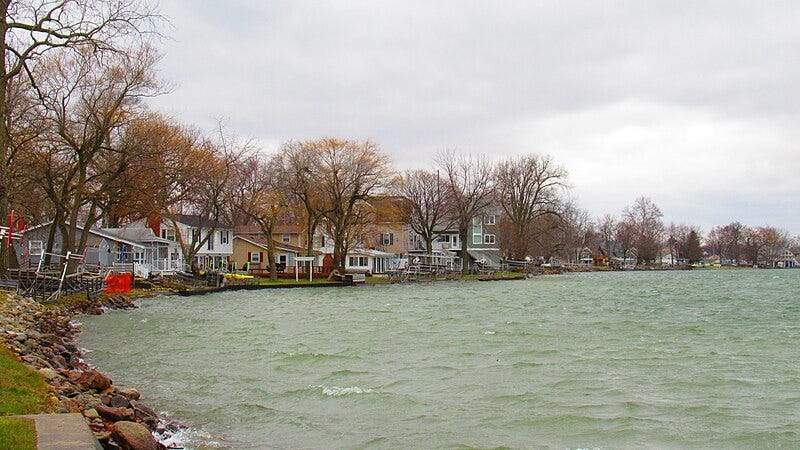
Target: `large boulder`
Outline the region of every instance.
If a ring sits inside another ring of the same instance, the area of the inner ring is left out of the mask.
[[[94,389],[98,391],[102,391],[107,389],[111,386],[112,382],[108,377],[95,370],[88,370],[70,380],[74,384],[84,389]]]
[[[165,447],[157,442],[148,429],[143,425],[138,423],[127,421],[121,421],[113,424],[111,428],[111,437],[122,450],[160,450]]]
[[[101,417],[111,422],[126,421],[131,421],[135,419],[135,414],[133,410],[125,407],[109,407],[101,405],[95,408]]]

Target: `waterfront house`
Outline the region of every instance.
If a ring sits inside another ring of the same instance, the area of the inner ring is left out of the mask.
[[[233,254],[231,267],[237,269],[247,268],[252,273],[265,275],[269,273],[270,264],[267,258],[269,242],[263,233],[237,233],[234,237]],[[305,255],[307,249],[273,240],[275,251],[275,257],[278,273],[293,273],[296,257]],[[314,255],[316,259],[312,265],[318,267],[322,265],[321,253],[315,250]]]
[[[192,261],[192,265],[201,270],[227,270],[233,255],[233,227],[223,223],[218,223],[197,215],[175,215],[174,221],[164,218],[157,218],[135,222],[133,225],[146,226],[156,232],[158,236],[176,244],[186,252],[193,242],[200,242],[207,238],[206,242],[199,248]]]
[[[122,265],[132,265],[136,276],[146,277],[152,274],[171,274],[178,268],[182,259],[179,247],[154,235],[150,229],[138,227],[101,229],[95,228],[86,231],[83,226],[78,225],[76,239],[80,240],[84,232],[88,233],[83,261],[86,265],[107,268]],[[50,222],[28,228],[23,239],[15,244],[20,265],[24,267],[36,267],[43,258],[53,223]],[[58,227],[55,227],[51,261],[60,263],[66,255],[63,246],[63,238]]]
[[[466,243],[468,254],[470,258],[469,265],[476,264],[489,267],[501,267],[501,256],[499,242],[499,232],[500,212],[495,210],[473,217],[468,233],[468,239]],[[444,251],[459,252],[464,244],[460,242],[458,230],[451,228],[440,232],[432,244],[432,250],[438,252]]]

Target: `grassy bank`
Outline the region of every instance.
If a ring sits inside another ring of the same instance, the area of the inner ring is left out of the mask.
[[[22,364],[4,343],[0,343],[0,448],[29,449],[36,449],[36,434],[35,427],[32,421],[6,417],[12,415],[33,414],[47,411],[49,407],[47,400],[48,387],[42,375]],[[0,292],[0,305],[8,301],[6,294]]]

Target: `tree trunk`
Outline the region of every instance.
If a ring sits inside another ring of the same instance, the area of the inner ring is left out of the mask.
[[[461,247],[460,255],[462,263],[462,274],[470,274],[469,254],[467,249],[468,245],[468,241],[469,229],[470,225],[464,226],[462,225],[459,229],[459,238],[461,241]]]

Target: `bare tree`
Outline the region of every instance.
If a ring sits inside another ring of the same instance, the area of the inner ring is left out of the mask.
[[[28,79],[33,86],[39,85],[36,66],[44,54],[53,49],[81,49],[88,47],[94,50],[110,50],[121,52],[133,41],[154,29],[153,25],[159,18],[154,6],[141,1],[95,0],[0,0],[0,62],[0,154],[0,164],[4,169],[16,167],[19,154],[13,143],[14,128],[19,125],[13,119],[11,98],[9,94],[15,81],[20,85],[19,79],[21,75]],[[5,217],[10,207],[10,187],[15,178],[8,170],[0,170],[0,217]],[[0,273],[8,264],[8,253],[4,246],[0,249]]]
[[[276,163],[279,167],[280,183],[293,199],[290,203],[299,202],[301,206],[302,214],[305,218],[306,246],[306,256],[312,256],[314,235],[320,223],[329,211],[330,207],[326,202],[321,190],[323,183],[323,170],[318,166],[320,161],[319,155],[322,148],[319,141],[301,141],[299,142],[288,142],[282,145],[277,157]]]
[[[616,248],[616,240],[615,236],[617,228],[617,220],[613,215],[605,214],[598,222],[598,231],[599,241],[598,245],[609,259],[610,260],[614,255]]]
[[[154,76],[154,66],[159,57],[152,48],[145,46],[132,53],[75,53],[59,58],[54,54],[39,67],[37,91],[41,102],[42,120],[51,132],[41,151],[40,157],[43,186],[55,211],[55,225],[61,229],[64,250],[80,253],[85,248],[89,233],[83,232],[79,240],[77,231],[82,218],[84,228],[91,228],[100,218],[104,209],[118,200],[119,179],[139,149],[122,149],[119,137],[127,123],[143,109],[142,98],[159,94],[160,86]]]
[[[521,259],[530,253],[530,237],[532,226],[538,217],[544,215],[558,215],[562,202],[562,196],[567,187],[566,181],[567,173],[564,168],[554,163],[550,156],[532,154],[519,157],[506,159],[497,165],[494,172],[496,193],[499,203],[512,225],[509,247],[511,256]]]
[[[288,193],[280,182],[279,177],[281,168],[279,159],[275,157],[265,157],[257,153],[252,153],[246,157],[236,166],[232,180],[231,199],[235,207],[258,225],[262,233],[267,239],[267,252],[271,280],[277,280],[276,248],[272,235],[275,227],[289,212]]]
[[[318,140],[317,151],[320,186],[320,195],[329,208],[325,215],[332,235],[334,246],[333,256],[335,268],[344,273],[346,265],[346,256],[350,248],[359,238],[359,231],[370,219],[373,210],[366,200],[388,184],[390,171],[388,158],[371,140],[362,142],[329,138]]]
[[[242,142],[235,138],[227,135],[220,123],[215,139],[202,139],[193,151],[195,169],[201,176],[184,179],[187,185],[180,188],[186,193],[182,200],[171,205],[164,214],[176,230],[176,239],[181,247],[186,265],[191,265],[192,261],[199,251],[214,235],[224,220],[227,212],[226,205],[230,204],[230,191],[229,186],[234,170],[251,147],[249,142]],[[198,223],[197,230],[190,236],[183,236],[178,225],[179,220],[185,215],[194,216]]]
[[[397,188],[399,195],[405,199],[405,207],[402,215],[413,231],[417,233],[425,243],[425,248],[428,253],[432,253],[432,244],[435,237],[452,225],[447,214],[447,191],[438,171],[436,173],[424,170],[409,170],[402,175],[398,183]]]
[[[468,242],[469,233],[473,218],[479,215],[492,204],[494,184],[492,175],[493,169],[491,164],[486,158],[458,155],[453,151],[445,151],[437,155],[436,162],[445,178],[445,183],[450,214],[459,231],[459,237],[461,244],[460,256],[463,264],[462,269],[464,273],[468,273],[470,269],[469,265]]]
[[[641,263],[650,264],[655,260],[659,253],[663,230],[662,213],[656,204],[650,199],[646,197],[639,197],[634,201],[633,205],[626,207],[623,212],[625,219],[632,226],[635,233],[635,245],[637,249],[638,259]]]

